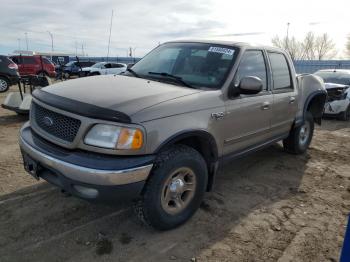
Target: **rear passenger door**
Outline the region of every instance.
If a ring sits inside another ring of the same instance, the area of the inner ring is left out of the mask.
[[[273,106],[273,116],[271,122],[271,132],[277,136],[289,132],[295,118],[297,110],[297,92],[292,80],[291,69],[289,65],[288,61],[286,57],[283,53],[273,52],[267,52],[271,69],[272,78]]]
[[[227,100],[226,105],[225,126],[227,127],[224,131],[224,153],[225,155],[245,150],[251,147],[257,146],[265,142],[270,139],[270,124],[272,113],[273,97],[269,89],[269,83],[268,79],[266,58],[264,52],[261,50],[247,50],[243,55],[238,67],[234,80],[234,85],[238,86],[240,81],[243,77],[252,76],[259,77],[263,84],[263,90],[257,94],[251,95],[240,95]]]
[[[112,68],[112,67],[111,63],[106,63],[101,69],[100,73],[103,74],[109,74]]]
[[[39,66],[36,62],[34,57],[24,57],[26,56],[22,57],[22,66],[23,74],[26,75],[34,75],[40,70]]]
[[[111,72],[113,74],[120,74],[120,73],[125,71],[125,69],[123,65],[121,64],[116,63],[112,63],[112,67]]]

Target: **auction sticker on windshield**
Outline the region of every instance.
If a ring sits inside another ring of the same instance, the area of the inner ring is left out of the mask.
[[[232,55],[234,54],[234,50],[232,49],[220,47],[210,47],[208,51],[208,52],[212,52],[225,54],[233,56]]]

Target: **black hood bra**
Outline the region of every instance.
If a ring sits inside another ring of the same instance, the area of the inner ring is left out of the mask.
[[[125,123],[131,123],[131,118],[125,113],[106,108],[101,107],[60,96],[38,89],[33,92],[32,96],[36,99],[44,103],[53,107],[79,115],[86,117],[104,120]]]

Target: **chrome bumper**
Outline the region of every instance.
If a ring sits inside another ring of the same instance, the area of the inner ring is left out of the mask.
[[[152,168],[153,164],[148,165],[139,167],[121,170],[105,170],[88,168],[66,162],[56,159],[53,157],[45,154],[34,148],[30,145],[20,136],[19,141],[20,146],[23,151],[29,155],[32,159],[37,161],[44,166],[48,168],[56,171],[68,178],[77,181],[84,183],[91,184],[109,186],[120,185],[124,185],[138,182],[146,180]]]

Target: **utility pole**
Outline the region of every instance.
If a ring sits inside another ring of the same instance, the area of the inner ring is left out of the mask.
[[[84,51],[84,44],[82,42],[82,55],[85,56]]]
[[[112,11],[110,23],[109,38],[108,44],[107,59],[107,63],[108,61],[110,47],[111,35],[112,28],[113,16],[113,8]]]
[[[49,31],[47,31],[49,34],[51,38],[51,61],[53,61],[52,58],[54,50],[53,41],[53,34]]]
[[[28,34],[29,33],[25,32],[26,45],[26,49],[28,52]]]

